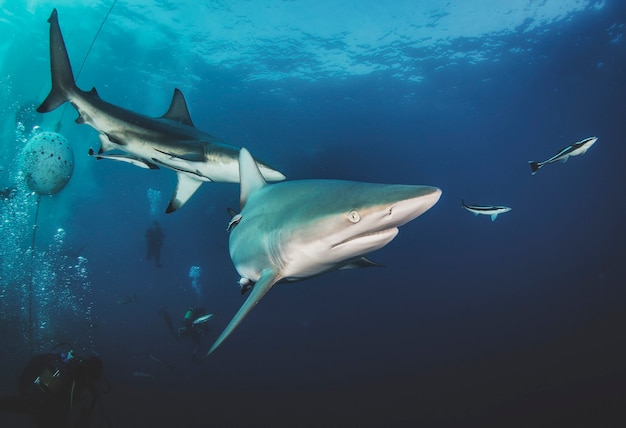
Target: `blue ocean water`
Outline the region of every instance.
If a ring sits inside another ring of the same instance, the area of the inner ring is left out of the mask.
[[[626,9],[620,0],[393,2],[264,1],[256,2],[17,2],[0,2],[0,119],[2,124],[0,187],[17,189],[1,201],[0,288],[1,394],[16,392],[19,373],[32,353],[46,352],[61,342],[71,342],[77,353],[101,356],[110,387],[94,425],[180,427],[618,426],[626,400],[626,303],[625,184]],[[200,305],[214,315],[201,348],[204,354],[244,301],[228,251],[227,208],[239,206],[239,185],[206,182],[180,211],[164,214],[177,180],[172,170],[144,170],[129,164],[87,157],[88,149],[99,145],[95,130],[76,123],[71,105],[43,115],[33,112],[50,91],[48,17],[55,7],[80,89],[96,87],[103,100],[153,117],[165,113],[175,87],[184,92],[195,126],[231,144],[246,148],[293,180],[315,178],[432,185],[444,190],[439,203],[404,227],[390,245],[368,256],[386,267],[335,272],[293,284],[275,286],[224,344],[202,364],[192,360],[193,342],[174,340],[162,316],[165,308],[177,327],[189,305]],[[23,147],[35,133],[56,129],[74,147],[75,171],[65,190],[37,201],[24,184],[19,160]],[[586,154],[546,166],[532,176],[528,160],[544,161],[561,149],[591,135],[599,140]],[[160,268],[147,259],[145,232],[157,220],[164,234]],[[513,207],[493,221],[484,216],[474,217],[460,206],[462,201]],[[2,426],[31,426],[27,418],[1,413]],[[149,353],[175,367],[157,365]]]

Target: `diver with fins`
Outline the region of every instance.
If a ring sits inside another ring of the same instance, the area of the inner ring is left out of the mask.
[[[189,337],[191,338],[195,346],[192,355],[192,359],[196,361],[204,361],[199,356],[199,351],[202,346],[202,339],[209,331],[207,322],[212,318],[213,314],[209,314],[201,307],[193,305],[188,308],[184,314],[179,327],[175,328],[170,315],[164,307],[159,311],[173,337],[179,341]]]
[[[91,426],[94,411],[99,401],[101,393],[110,391],[110,387],[103,388],[103,362],[98,356],[83,358],[75,355],[71,349],[61,352],[56,351],[57,345],[50,353],[34,355],[22,371],[19,378],[19,395],[0,397],[0,411],[28,415],[38,428],[87,428]],[[106,426],[110,426],[108,418],[102,413],[103,421]]]

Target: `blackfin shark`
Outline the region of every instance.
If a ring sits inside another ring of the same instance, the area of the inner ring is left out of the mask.
[[[467,205],[462,199],[462,204],[463,208],[476,215],[486,215],[491,217],[491,221],[495,221],[498,215],[508,212],[512,210],[512,208],[504,206],[475,205]]]
[[[55,9],[48,20],[50,24],[50,47],[52,90],[36,111],[43,113],[51,111],[68,101],[79,113],[76,123],[89,125],[98,131],[101,147],[97,152],[91,149],[89,154],[98,158],[116,160],[151,169],[167,168],[175,171],[178,179],[176,189],[165,212],[172,212],[181,207],[190,198],[203,182],[239,182],[238,154],[239,148],[222,143],[210,135],[197,129],[192,122],[183,93],[176,88],[169,109],[163,116],[156,118],[148,117],[106,102],[100,98],[95,88],[88,92],[80,90],[76,85]],[[281,181],[286,176],[263,163],[257,162],[262,174],[269,181]]]
[[[554,156],[542,162],[529,161],[533,176],[544,165],[556,162],[566,162],[570,156],[576,156],[584,154],[598,139],[597,137],[589,137],[562,149]]]
[[[440,198],[441,190],[431,186],[377,184],[334,180],[311,180],[289,181],[271,185],[267,184],[249,152],[242,147],[239,160],[241,181],[240,211],[230,223],[229,250],[234,266],[241,277],[240,284],[252,285],[247,299],[207,353],[211,353],[228,337],[272,287],[276,283],[302,280],[334,270],[378,266],[363,255],[382,248],[398,235],[398,227],[416,218],[432,207]]]

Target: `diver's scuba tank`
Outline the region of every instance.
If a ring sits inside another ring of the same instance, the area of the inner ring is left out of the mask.
[[[69,353],[64,355],[54,354],[50,354],[47,359],[46,363],[40,373],[32,381],[34,386],[43,393],[56,395],[64,392],[71,382],[68,363],[73,357],[70,351]]]

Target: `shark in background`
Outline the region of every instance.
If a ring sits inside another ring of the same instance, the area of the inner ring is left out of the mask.
[[[562,149],[552,157],[542,162],[529,161],[532,173],[533,176],[539,169],[548,164],[556,162],[567,162],[570,156],[576,156],[584,154],[598,139],[597,137],[589,137],[566,147]]]
[[[238,164],[239,148],[222,143],[210,135],[197,129],[192,122],[183,93],[176,88],[169,109],[163,116],[156,118],[148,117],[106,102],[100,98],[95,88],[87,93],[76,86],[68,55],[58,21],[58,15],[55,8],[48,21],[50,25],[50,53],[52,88],[48,96],[36,110],[41,113],[50,112],[69,100],[79,114],[75,122],[88,124],[98,132],[101,146],[97,152],[90,148],[89,154],[98,158],[122,161],[141,167],[150,169],[169,168],[177,173],[177,185],[166,211],[170,213],[183,206],[203,182],[239,182],[239,169]],[[256,162],[267,181],[278,181],[286,179],[283,174],[264,163]]]
[[[241,182],[240,211],[230,222],[229,250],[234,266],[241,277],[240,285],[250,289],[248,298],[206,354],[211,354],[236,328],[264,296],[276,283],[302,280],[335,270],[379,266],[363,255],[384,247],[396,237],[399,227],[421,215],[433,206],[440,198],[441,190],[431,186],[377,184],[335,180],[309,180],[289,181],[271,185],[267,184],[249,152],[242,147],[239,160]]]

